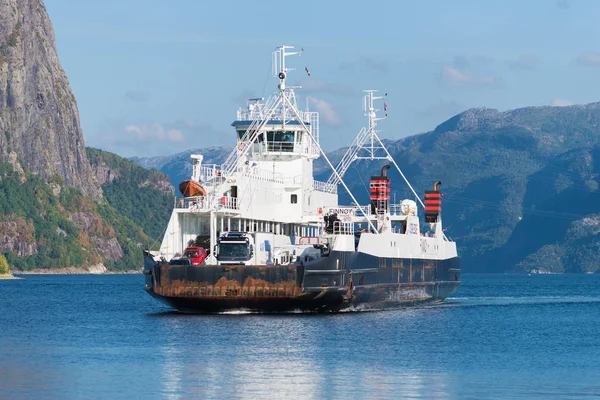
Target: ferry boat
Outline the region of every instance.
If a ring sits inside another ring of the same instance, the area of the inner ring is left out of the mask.
[[[179,185],[183,196],[177,199],[159,251],[145,251],[145,289],[150,295],[182,312],[216,313],[240,310],[254,312],[335,312],[347,309],[385,309],[445,300],[460,284],[460,262],[455,243],[447,238],[442,230],[440,181],[424,194],[424,203],[407,180],[379,137],[375,128],[381,119],[374,104],[384,98],[371,89],[364,92],[363,109],[369,125],[362,129],[335,168],[319,144],[319,114],[298,107],[295,91],[301,87],[287,85],[288,74],[294,70],[286,66],[286,58],[302,53],[291,46],[279,46],[273,53],[273,75],[278,81],[277,89],[270,98],[251,98],[244,109],[238,109],[234,126],[237,145],[222,165],[205,164],[201,154],[192,155],[192,177]],[[370,204],[361,206],[342,177],[355,160],[381,160],[386,163],[370,177]],[[395,167],[415,197],[390,205],[390,179],[388,169]],[[328,181],[316,181],[313,176],[313,163],[321,156],[332,172]],[[190,245],[207,253],[199,266],[188,255]],[[351,206],[338,205],[338,190],[345,190],[353,202]],[[420,219],[418,204],[424,212],[424,220]]]

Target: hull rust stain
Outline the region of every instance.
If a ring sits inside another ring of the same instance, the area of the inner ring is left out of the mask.
[[[253,310],[263,312],[286,312],[298,310],[311,312],[338,311],[359,306],[366,309],[394,308],[404,306],[441,301],[448,296],[460,285],[460,281],[403,282],[386,282],[362,284],[362,278],[354,285],[351,270],[339,270],[339,274],[348,276],[343,285],[317,287],[313,285],[304,287],[304,278],[312,272],[301,267],[283,266],[185,266],[162,264],[156,264],[146,275],[146,291],[154,297],[183,312],[219,312],[235,310]]]

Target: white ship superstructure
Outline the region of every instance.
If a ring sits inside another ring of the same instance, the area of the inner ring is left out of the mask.
[[[426,299],[442,299],[459,284],[459,263],[455,243],[448,240],[442,232],[441,217],[441,194],[436,183],[433,191],[426,192],[426,205],[422,202],[378,136],[377,123],[386,117],[378,117],[374,102],[386,98],[371,90],[364,91],[363,108],[369,125],[362,129],[335,169],[319,145],[319,116],[317,112],[299,109],[294,86],[286,85],[290,69],[286,65],[287,58],[301,53],[288,46],[279,46],[273,53],[273,74],[278,80],[277,90],[270,98],[250,98],[245,108],[238,110],[233,125],[236,137],[235,148],[222,165],[204,164],[202,155],[192,155],[193,170],[191,178],[179,185],[184,197],[177,199],[158,255],[162,262],[147,266],[147,291],[180,309],[217,310],[245,307],[267,308],[277,310],[293,307],[310,308],[321,301],[305,296],[327,291],[327,303],[370,302],[388,295],[400,296],[402,285],[426,287]],[[344,174],[355,160],[386,160],[398,171],[416,198],[390,205],[390,180],[387,175],[388,165],[370,179],[370,204],[361,207],[343,179]],[[182,255],[188,246],[203,246],[209,255],[200,267],[190,267]],[[313,161],[322,156],[333,172],[327,182],[314,180]],[[416,201],[424,206],[428,232],[422,234]],[[338,204],[338,189],[347,191],[354,205],[342,206]],[[178,305],[186,290],[192,290],[194,300],[187,298],[185,307]],[[283,289],[286,301],[278,305],[269,300],[270,296],[280,297]],[[264,285],[277,285],[267,295],[261,291]],[[226,291],[223,295],[223,282],[234,282]],[[164,274],[171,284],[161,284]],[[231,270],[232,266],[246,266],[240,270]]]
[[[203,155],[192,155],[193,167],[192,180],[199,182],[206,191],[206,196],[185,197],[177,202],[163,240],[159,254],[167,259],[182,253],[189,241],[194,240],[200,235],[210,235],[210,248],[213,249],[221,232],[234,231],[273,233],[275,243],[283,245],[292,244],[290,238],[306,236],[317,236],[322,226],[322,206],[337,206],[337,185],[313,180],[313,161],[320,155],[318,123],[318,112],[298,110],[294,88],[285,86],[289,69],[285,67],[285,58],[299,53],[289,51],[290,46],[282,46],[274,52],[276,76],[279,80],[278,91],[265,101],[261,98],[249,99],[246,109],[239,109],[233,125],[237,138],[235,147],[223,165],[207,165],[202,163]]]

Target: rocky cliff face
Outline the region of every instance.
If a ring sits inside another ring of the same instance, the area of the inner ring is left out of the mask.
[[[41,0],[0,0],[0,159],[14,158],[15,154],[28,170],[46,179],[56,176],[61,177],[65,184],[78,188],[88,197],[98,200],[102,199],[102,193],[92,174],[87,158],[76,102],[65,73],[60,64],[57,54],[53,29],[47,13]]]
[[[0,218],[0,253],[12,252],[16,255],[22,257],[28,257],[36,253],[38,247],[33,234],[34,230],[33,224],[22,217],[18,217],[13,215],[2,215]]]

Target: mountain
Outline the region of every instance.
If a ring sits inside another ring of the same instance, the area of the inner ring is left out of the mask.
[[[0,161],[0,253],[4,253],[13,269],[21,270],[75,267],[97,271],[138,269],[142,267],[143,249],[158,246],[173,206],[173,193],[168,177],[155,171],[149,171],[114,154],[95,149],[87,149],[95,179],[102,183],[104,201],[98,202],[83,195],[81,191],[65,184],[58,176],[47,182],[23,169],[17,170],[8,162]]]
[[[58,60],[52,24],[41,0],[5,0],[0,3],[0,158],[27,168],[29,172],[45,180],[58,177],[67,185],[77,188],[87,197],[97,200],[102,199],[102,192],[93,178],[87,158],[76,102],[65,73]]]
[[[174,191],[167,176],[155,170],[147,170],[136,164],[115,154],[92,148],[87,148],[87,155],[97,181],[101,184],[104,197],[108,203],[122,214],[134,222],[155,242],[161,240],[174,205]]]
[[[452,117],[431,131],[386,143],[391,154],[420,196],[438,180],[442,180],[444,225],[448,236],[457,242],[465,270],[479,272],[531,271],[564,272],[600,272],[600,263],[596,262],[600,255],[600,192],[598,188],[600,177],[600,103],[563,107],[529,107],[503,112],[486,108],[471,109]],[[368,203],[368,180],[370,175],[376,175],[384,162],[358,161],[348,170],[344,179],[361,203]],[[176,183],[191,175],[189,152],[162,158],[156,166]],[[392,198],[398,202],[402,199],[415,197],[392,167],[390,174],[392,181]],[[326,181],[330,174],[325,162],[320,159],[315,162],[315,177]],[[216,154],[214,149],[196,149],[194,153],[218,155],[220,161],[227,152],[225,148]],[[344,155],[345,148],[328,153],[334,165]],[[350,198],[340,186],[340,202],[350,204]]]
[[[201,148],[186,151],[169,156],[149,157],[133,157],[129,159],[147,169],[155,169],[167,175],[178,193],[177,185],[183,181],[190,178],[192,173],[191,154],[201,154],[204,156],[203,165],[208,165],[213,164],[220,165],[225,161],[232,149],[228,147],[210,147],[201,149]]]
[[[12,269],[23,270],[75,267],[81,270],[95,271],[140,269],[143,262],[142,249],[159,243],[173,206],[173,193],[168,177],[155,171],[149,171],[116,155],[98,150],[85,148],[76,102],[56,52],[53,29],[41,0],[2,0],[0,4],[0,253],[6,257]]]
[[[594,221],[600,208],[597,186],[599,158],[596,149],[600,142],[600,103],[566,107],[530,107],[504,112],[484,108],[468,110],[446,121],[430,132],[406,138],[390,143],[389,150],[405,174],[419,191],[419,195],[436,181],[441,180],[444,193],[444,223],[448,233],[457,243],[466,270],[495,272],[538,269],[555,272],[591,272],[599,270],[593,261],[600,253],[593,253],[589,245],[584,252],[571,236],[576,230],[586,243],[599,239],[585,227],[589,217]],[[358,190],[356,170],[372,169],[374,165],[367,163],[350,170],[346,177]],[[394,186],[397,198],[413,197]],[[392,171],[393,182],[401,182],[401,178]]]

